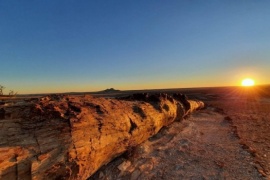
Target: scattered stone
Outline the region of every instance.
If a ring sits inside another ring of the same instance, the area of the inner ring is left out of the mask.
[[[137,180],[139,177],[141,173],[140,170],[136,169],[131,175],[130,180]]]
[[[117,168],[121,171],[122,171],[122,172],[127,170],[127,168],[129,168],[131,164],[131,162],[129,161],[124,161],[124,162],[120,164]]]
[[[101,172],[100,171],[99,176],[100,179],[104,177],[105,176],[103,172]]]

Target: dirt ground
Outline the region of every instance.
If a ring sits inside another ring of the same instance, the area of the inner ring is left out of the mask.
[[[204,101],[208,108],[192,114],[185,119],[179,122],[175,122],[167,127],[161,129],[160,132],[139,146],[131,149],[123,155],[104,166],[92,176],[88,179],[99,179],[133,179],[204,179],[270,179],[270,86],[265,87],[251,88],[227,87],[221,88],[177,89],[167,90],[156,90],[154,91],[169,93],[178,92],[187,94],[190,99],[196,99]],[[120,96],[137,92],[121,92],[116,95],[110,94],[103,95],[106,97]],[[104,96],[99,94],[96,96]]]
[[[232,104],[228,102],[216,103],[216,106],[222,108],[232,122],[233,128],[235,128],[235,131],[240,140],[240,144],[253,156],[255,166],[260,173],[269,179],[270,179],[270,103],[264,99],[260,99],[253,102],[248,102],[245,100],[234,102],[234,106],[230,105]]]
[[[89,179],[270,179],[270,97],[254,93],[253,90],[233,89],[222,89],[199,92],[189,94],[190,97],[203,100],[207,103],[207,108],[191,115],[180,122],[175,122],[168,127],[162,129],[159,133],[142,144],[138,147],[132,149],[124,155],[103,167]]]

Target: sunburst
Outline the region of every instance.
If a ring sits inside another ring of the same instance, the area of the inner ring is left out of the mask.
[[[254,86],[255,85],[255,81],[253,79],[249,78],[244,78],[246,79],[243,79],[241,84],[243,85],[241,86]]]

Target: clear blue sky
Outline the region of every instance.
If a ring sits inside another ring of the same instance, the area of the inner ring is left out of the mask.
[[[103,0],[53,0],[49,1],[35,0],[0,0],[0,84],[6,86],[6,94],[10,88],[21,93],[36,93],[82,91],[94,91],[113,87],[117,89],[143,89],[238,85],[242,78],[247,77],[253,78],[260,84],[270,83],[270,1],[266,0],[257,1],[241,0],[212,1],[190,0]]]

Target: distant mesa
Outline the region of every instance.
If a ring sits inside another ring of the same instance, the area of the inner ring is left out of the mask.
[[[117,90],[113,88],[108,88],[110,89],[107,89],[100,92],[107,93],[113,93],[120,92],[120,90]]]

